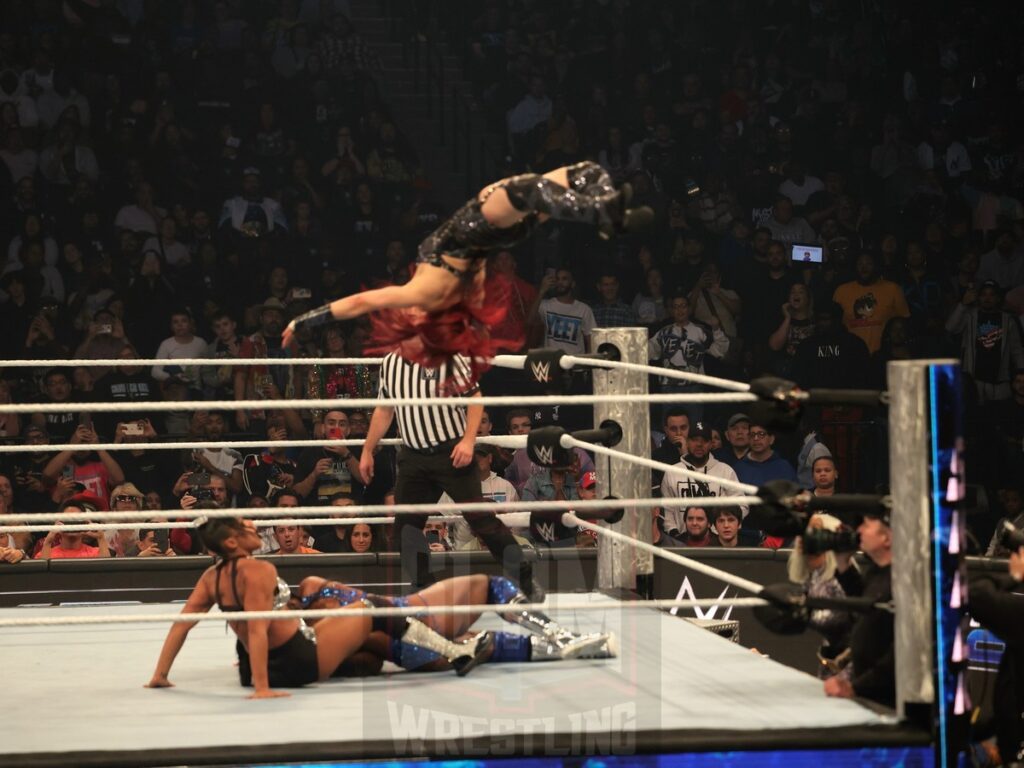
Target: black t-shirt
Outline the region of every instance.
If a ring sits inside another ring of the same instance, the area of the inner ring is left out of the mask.
[[[297,463],[298,467],[296,482],[300,482],[308,477],[320,460],[327,459],[331,461],[331,469],[317,477],[313,489],[305,500],[311,504],[327,504],[331,496],[340,492],[352,494],[358,501],[363,495],[363,487],[353,476],[349,467],[351,462],[343,460],[339,454],[319,447],[305,449],[300,455]],[[358,459],[355,453],[351,453],[353,457]]]
[[[42,472],[53,455],[49,453],[26,453],[24,454],[8,454],[9,461],[5,463],[4,470],[13,484],[14,504],[15,510],[21,512],[46,512],[55,510],[57,505],[52,501],[48,486],[41,491],[28,490],[31,479],[42,481]]]
[[[125,374],[116,370],[109,373],[97,382],[92,394],[94,402],[149,402],[158,401],[160,397],[155,385],[148,372],[140,372],[133,374]],[[161,413],[148,413],[140,412],[136,415],[124,413],[95,413],[93,418],[96,431],[102,438],[112,440],[118,423],[140,417],[147,417],[159,432],[163,421]]]
[[[338,537],[334,528],[328,528],[315,537],[313,547],[323,553],[345,553],[351,551],[348,541]]]
[[[850,637],[853,671],[851,682],[857,695],[891,707],[895,702],[894,621],[892,612],[881,610],[873,610],[860,615],[853,627]],[[891,567],[880,567],[871,562],[860,574],[852,567],[843,573],[837,573],[837,577],[846,594],[852,597],[863,596],[879,603],[892,600]]]
[[[251,496],[260,496],[268,499],[274,490],[286,487],[286,483],[282,482],[282,475],[289,474],[296,480],[304,479],[299,475],[298,466],[294,461],[287,459],[283,461],[277,460],[267,452],[263,454],[251,454],[245,457],[243,464],[243,476],[246,489]]]
[[[144,494],[154,490],[164,496],[168,496],[181,473],[175,452],[164,450],[146,450],[137,456],[131,451],[119,451],[113,454],[114,458],[123,470],[126,480],[134,484]]]
[[[986,312],[979,310],[977,318],[977,329],[975,341],[975,367],[974,376],[977,381],[988,383],[997,383],[999,379],[1002,346],[1004,342],[1003,313],[998,311],[994,312]]]

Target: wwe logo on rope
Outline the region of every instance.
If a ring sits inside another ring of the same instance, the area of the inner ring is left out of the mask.
[[[544,361],[545,362],[537,361],[530,364],[533,377],[539,383],[546,383],[550,382],[550,362]]]
[[[540,465],[544,466],[552,466],[554,463],[554,448],[551,446],[537,446],[535,450],[536,456]]]

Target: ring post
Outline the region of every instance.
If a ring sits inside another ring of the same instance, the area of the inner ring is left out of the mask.
[[[963,632],[967,601],[963,543],[965,539],[964,517],[960,508],[964,492],[962,406],[959,362],[952,360],[919,360],[888,362],[889,421],[892,515],[892,588],[895,611],[895,662],[897,713],[902,718],[924,721],[935,729],[937,745],[936,766],[949,766],[953,750],[954,720],[965,712]]]
[[[618,394],[623,397],[619,402],[594,404],[594,422],[597,427],[606,419],[615,420],[621,427],[624,435],[617,449],[637,456],[650,456],[650,421],[648,404],[635,398],[648,394],[648,377],[646,373],[616,369],[592,368],[594,394]],[[608,537],[598,537],[598,588],[636,590],[638,576],[653,575],[653,558],[651,554]],[[597,456],[595,460],[598,497],[612,494],[622,499],[648,498],[651,488],[651,469],[621,459]],[[644,328],[594,329],[592,343],[594,349],[609,343],[619,350],[622,362],[647,364],[648,333]],[[649,507],[625,506],[625,515],[611,529],[648,544],[652,543],[652,531]]]

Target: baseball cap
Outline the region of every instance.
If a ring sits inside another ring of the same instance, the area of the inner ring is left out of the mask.
[[[287,313],[287,308],[281,300],[275,297],[269,297],[260,307],[260,312],[271,310],[275,310],[285,314]]]
[[[688,434],[688,438],[702,437],[706,439],[711,439],[712,435],[710,425],[703,421],[697,421],[691,425]]]
[[[730,428],[741,422],[746,422],[750,425],[751,419],[747,414],[743,413],[737,413],[732,415],[729,419],[727,423],[727,427]]]
[[[994,290],[998,293],[1002,293],[1002,288],[998,282],[990,279],[982,282],[979,287],[979,290],[983,289],[990,288]]]
[[[882,507],[880,508],[873,508],[862,513],[862,517],[866,519],[875,519],[880,521],[888,527],[891,527],[891,510],[887,507]]]
[[[578,482],[579,487],[585,490],[593,489],[596,485],[596,474],[593,470],[582,474]]]

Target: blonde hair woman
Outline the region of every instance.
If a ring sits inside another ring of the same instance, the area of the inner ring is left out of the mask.
[[[848,666],[849,656],[848,645],[853,619],[849,612],[832,609],[811,610],[809,626],[823,636],[817,653],[819,661],[818,677],[824,679],[838,675],[848,676],[850,672]],[[836,578],[836,556],[831,550],[816,554],[804,554],[801,539],[798,538],[789,557],[787,568],[789,581],[802,585],[806,594],[810,597],[838,598],[847,596]],[[812,515],[808,523],[808,531],[839,531],[843,526],[842,522],[834,516],[824,513]]]

